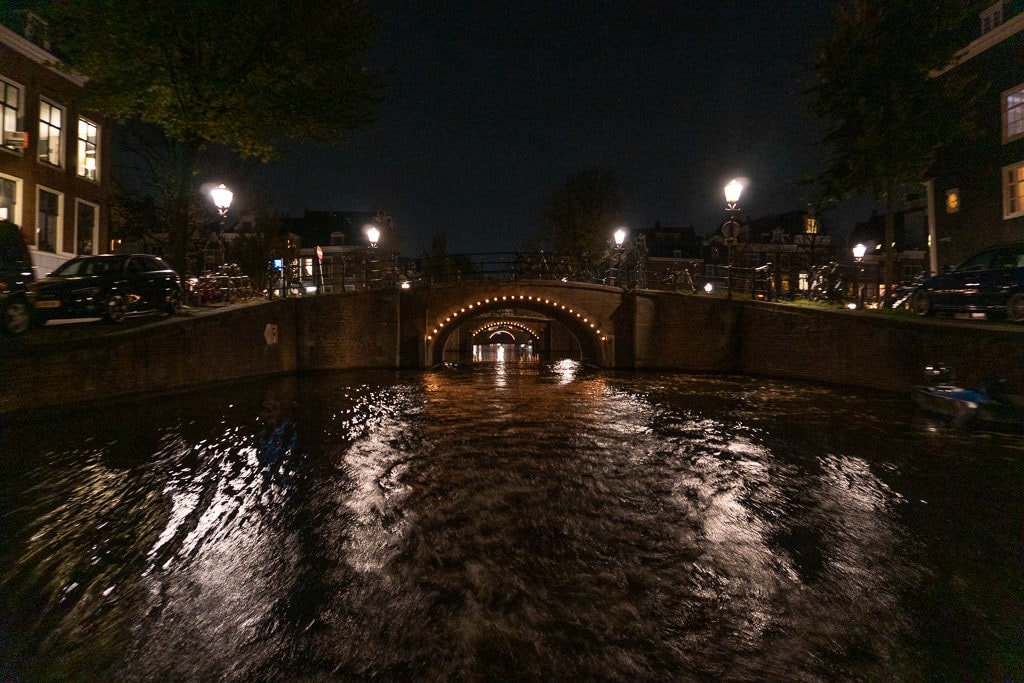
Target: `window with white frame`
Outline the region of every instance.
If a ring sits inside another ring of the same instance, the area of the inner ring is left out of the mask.
[[[55,104],[41,99],[40,107],[38,154],[40,161],[57,166],[61,165],[62,130],[63,112],[62,108]]]
[[[62,198],[60,194],[39,187],[38,191],[36,237],[36,247],[41,251],[57,253],[58,247],[59,231],[61,220],[61,210]]]
[[[22,146],[14,143],[14,134],[18,132],[21,110],[21,90],[18,86],[0,78],[0,123],[2,123],[3,143],[5,147],[21,153]],[[12,136],[9,141],[8,135]]]
[[[1024,161],[1003,168],[1004,181],[1003,186],[1004,208],[1004,218],[1008,219],[1016,217],[1024,216]]]
[[[97,181],[98,167],[98,127],[93,122],[80,118],[78,122],[77,167],[78,176]]]
[[[95,246],[97,242],[98,206],[79,200],[76,205],[75,224],[75,247],[74,254],[79,255],[88,255],[96,253]]]
[[[1002,130],[1004,143],[1024,137],[1024,84],[1021,84],[1003,93],[1002,110],[1003,125]]]

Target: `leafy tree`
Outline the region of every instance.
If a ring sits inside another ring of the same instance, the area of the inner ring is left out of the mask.
[[[541,224],[553,237],[558,251],[569,255],[590,258],[604,251],[612,232],[622,217],[622,201],[620,193],[620,180],[614,172],[599,168],[590,168],[567,176],[563,183],[541,202],[540,213]]]
[[[238,156],[268,162],[283,152],[289,142],[343,143],[353,131],[369,126],[380,97],[382,78],[364,65],[375,36],[375,21],[364,4],[355,0],[298,0],[284,4],[271,0],[54,0],[45,10],[51,38],[65,65],[89,77],[85,92],[88,106],[121,122],[136,121],[155,126],[175,146],[174,172],[165,175],[163,182],[186,186],[165,194],[167,215],[172,232],[172,259],[180,266],[184,260],[190,215],[208,199],[198,197],[204,154],[217,145],[234,151]]]
[[[886,292],[891,292],[894,276],[894,210],[902,186],[923,181],[942,146],[973,133],[972,104],[981,93],[978,84],[953,73],[933,78],[933,73],[951,63],[957,50],[968,42],[967,29],[976,18],[976,4],[957,0],[938,0],[925,7],[917,0],[839,0],[834,13],[835,32],[820,45],[815,60],[815,82],[811,90],[813,111],[831,125],[823,140],[833,153],[822,180],[826,196],[837,197],[853,193],[869,193],[884,204],[886,213],[884,255]]]

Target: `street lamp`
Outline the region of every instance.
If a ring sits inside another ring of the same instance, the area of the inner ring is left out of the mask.
[[[223,232],[224,222],[233,199],[233,192],[222,183],[210,191],[213,202],[219,213],[221,232]]]
[[[744,187],[744,185],[737,179],[732,179],[724,189],[727,205],[727,211],[733,212],[737,211],[737,206]]]
[[[610,268],[609,278],[610,282],[613,286],[617,284],[621,286],[622,257],[624,249],[624,244],[628,233],[624,227],[619,227],[613,235],[615,255],[614,266]]]
[[[620,227],[615,231],[614,236],[613,235],[617,251],[618,250],[622,250],[627,234],[626,228]]]
[[[862,276],[862,260],[866,252],[866,247],[863,243],[859,243],[852,248],[852,252],[856,263],[856,269],[855,289],[858,300],[858,308],[863,309],[864,305],[864,289],[865,285],[861,282]]]
[[[379,228],[373,224],[369,224],[365,226],[365,231],[369,242],[370,250],[374,255],[369,265],[371,270],[368,276],[366,273],[366,262],[364,259],[364,286],[369,287],[374,286],[377,275],[377,262],[376,251],[381,233]]]
[[[735,247],[738,241],[739,225],[735,218],[738,213],[738,203],[744,187],[743,183],[736,179],[732,179],[724,188],[726,203],[727,220],[722,227],[722,231],[728,254],[727,272],[728,276],[728,298],[732,300],[732,271]]]

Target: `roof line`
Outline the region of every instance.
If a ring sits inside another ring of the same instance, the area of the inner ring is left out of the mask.
[[[1024,12],[1011,18],[973,41],[956,53],[952,62],[944,68],[932,70],[929,75],[933,77],[940,76],[972,58],[982,53],[1009,38],[1014,34],[1024,30]]]
[[[28,40],[5,26],[0,25],[0,42],[35,62],[44,66],[78,86],[84,86],[88,79],[83,75],[62,70],[55,66],[59,61],[56,56]]]

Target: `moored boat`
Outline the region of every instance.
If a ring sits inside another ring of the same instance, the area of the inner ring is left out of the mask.
[[[928,366],[925,371],[926,377],[939,382],[914,387],[912,393],[916,405],[927,412],[950,419],[954,425],[960,427],[976,424],[992,425],[1024,430],[1024,398],[1005,394],[1001,388],[1002,382],[990,382],[977,389],[966,388],[951,383],[952,373],[943,366]]]

